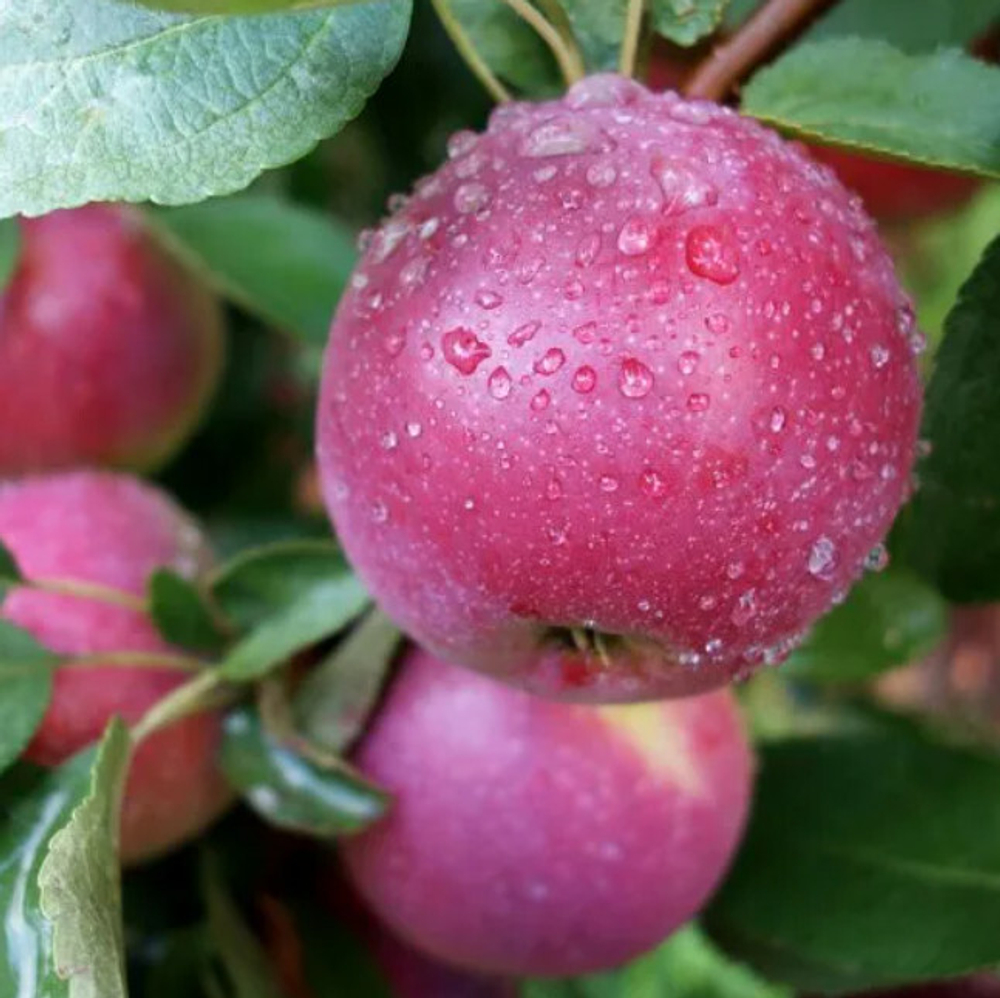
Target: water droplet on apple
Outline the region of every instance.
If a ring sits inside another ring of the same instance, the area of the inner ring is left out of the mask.
[[[551,376],[560,370],[564,364],[566,359],[563,351],[558,348],[551,348],[534,362],[533,368],[536,373],[545,376]]]
[[[653,243],[655,231],[649,224],[642,219],[634,216],[626,221],[619,232],[617,243],[619,251],[627,256],[638,256],[647,252]]]
[[[472,331],[461,326],[444,334],[441,342],[442,352],[447,362],[463,375],[471,375],[485,359],[492,355],[489,346],[478,339]]]
[[[695,351],[685,351],[679,357],[677,363],[677,367],[681,374],[688,376],[694,373],[700,360],[700,354]]]
[[[488,381],[488,389],[491,396],[497,400],[504,400],[510,395],[512,388],[512,380],[508,372],[505,367],[501,366],[493,370],[489,376]]]
[[[807,567],[810,574],[819,579],[828,580],[832,577],[836,563],[836,547],[833,541],[825,536],[820,536],[811,547],[807,561]]]
[[[732,284],[740,274],[739,255],[731,237],[723,227],[713,225],[695,226],[689,231],[686,241],[685,253],[687,264],[692,273],[721,285]]]
[[[577,392],[581,394],[588,394],[596,387],[597,376],[595,370],[587,364],[577,369],[573,376],[571,383],[572,388]]]
[[[618,384],[619,390],[624,397],[631,399],[641,399],[649,394],[654,384],[654,375],[648,367],[636,358],[625,358],[620,367]]]

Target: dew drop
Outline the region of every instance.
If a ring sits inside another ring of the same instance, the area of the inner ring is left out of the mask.
[[[784,429],[787,419],[787,415],[785,410],[780,406],[772,409],[770,415],[768,425],[772,433],[779,433]]]
[[[606,493],[612,493],[618,490],[619,486],[618,480],[614,477],[610,475],[602,475],[599,479],[599,486],[601,490]]]
[[[492,200],[492,196],[488,188],[477,182],[471,182],[458,187],[454,196],[454,206],[459,213],[464,215],[478,212],[488,207]]]
[[[582,120],[568,118],[548,122],[537,127],[528,135],[521,147],[522,154],[531,158],[579,154],[587,151],[591,143],[591,133],[589,128]]]
[[[622,362],[619,374],[618,386],[621,393],[624,397],[632,399],[641,399],[649,394],[654,384],[654,376],[651,370],[639,360],[634,358],[625,358]]]
[[[640,477],[640,489],[647,495],[654,497],[661,495],[666,491],[666,484],[662,476],[655,469],[647,468],[642,473]]]
[[[372,520],[377,523],[383,523],[387,522],[389,515],[387,505],[383,502],[377,500],[371,504],[370,511]]]
[[[548,408],[551,398],[547,390],[542,389],[530,400],[530,408],[534,411],[542,411]]]
[[[608,162],[597,162],[589,166],[586,173],[586,180],[593,187],[599,189],[604,189],[610,187],[616,182],[618,175],[617,170],[614,165]]]
[[[638,256],[647,252],[653,243],[655,232],[642,218],[632,217],[627,220],[619,232],[617,243],[619,251],[627,256]]]
[[[700,354],[694,351],[685,351],[679,357],[677,363],[677,367],[681,374],[688,376],[694,373],[700,360]]]
[[[534,363],[533,368],[536,373],[545,376],[551,376],[560,370],[564,364],[566,359],[563,351],[558,348],[551,348],[538,359]]]
[[[668,162],[660,158],[655,158],[651,166],[652,176],[659,186],[664,198],[663,210],[664,214],[680,214],[691,209],[715,205],[718,201],[718,191],[715,186],[682,167]]]
[[[687,397],[686,407],[689,411],[698,413],[706,411],[710,406],[710,396],[705,393],[693,393]]]
[[[512,388],[512,380],[508,372],[505,367],[499,366],[490,373],[488,380],[488,389],[490,394],[494,399],[502,401],[510,395]]]
[[[383,340],[384,347],[389,356],[395,358],[401,353],[405,346],[406,340],[405,332],[398,330],[387,333]]]
[[[601,242],[600,234],[592,233],[582,239],[578,245],[576,255],[576,262],[579,267],[587,267],[591,265],[597,257],[600,250]]]
[[[704,324],[707,330],[717,335],[721,335],[727,333],[731,327],[731,323],[728,317],[721,313],[715,313],[706,317]]]
[[[521,347],[532,339],[541,327],[541,322],[535,321],[523,324],[513,331],[507,338],[507,343],[515,347]]]
[[[471,330],[459,327],[444,334],[441,342],[442,352],[446,360],[450,364],[463,375],[471,375],[485,359],[492,355],[489,346],[478,339]]]
[[[545,492],[546,498],[553,501],[557,500],[563,496],[564,492],[562,480],[557,475],[553,474],[546,486]]]
[[[696,226],[689,231],[686,241],[686,261],[692,273],[722,285],[732,284],[740,274],[738,252],[726,230],[721,227],[713,225]]]
[[[462,156],[471,151],[479,141],[479,137],[476,133],[469,130],[462,130],[451,135],[447,142],[447,154],[450,159],[455,159]]]
[[[594,342],[596,338],[597,326],[596,322],[589,322],[576,327],[573,331],[573,335],[576,340],[583,345],[588,345]]]
[[[410,421],[405,424],[405,429],[407,436],[413,439],[419,438],[422,432],[422,425],[418,422],[414,421]]]
[[[807,561],[807,567],[810,574],[819,579],[828,580],[832,577],[836,562],[836,548],[834,542],[826,536],[821,536],[812,545]]]
[[[398,445],[398,437],[396,433],[392,431],[388,431],[380,437],[380,446],[387,451],[395,449]]]
[[[876,345],[871,348],[870,353],[871,362],[876,369],[881,369],[887,364],[890,358],[889,350],[884,345]]]
[[[741,627],[748,623],[757,613],[756,597],[754,589],[750,589],[740,595],[734,608],[731,614],[731,619],[734,625]]]
[[[499,294],[493,291],[485,289],[480,289],[475,296],[475,303],[485,310],[493,310],[499,307],[503,302],[503,297]]]
[[[595,370],[587,364],[577,369],[574,374],[571,383],[572,389],[581,394],[588,394],[596,387],[597,377]]]
[[[865,559],[864,565],[865,569],[875,572],[881,572],[887,568],[890,560],[890,556],[884,543],[877,543],[869,552]]]

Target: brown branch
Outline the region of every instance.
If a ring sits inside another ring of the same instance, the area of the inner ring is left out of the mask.
[[[717,47],[712,54],[694,73],[684,89],[687,97],[721,101],[743,77],[781,44],[797,36],[834,0],[769,0],[730,39]]]

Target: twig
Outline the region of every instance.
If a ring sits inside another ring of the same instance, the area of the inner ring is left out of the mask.
[[[733,37],[716,48],[712,54],[695,72],[685,87],[685,96],[718,101],[724,99],[731,89],[778,44],[803,27],[824,8],[830,4],[831,0],[770,0],[741,27]]]
[[[621,75],[631,77],[635,75],[636,61],[641,35],[641,27],[645,4],[645,0],[629,0],[625,25],[623,44],[621,50],[619,67]]]
[[[156,730],[170,725],[190,715],[226,702],[231,698],[225,687],[225,681],[217,669],[208,669],[189,681],[178,687],[151,708],[132,729],[132,742],[135,747]],[[237,691],[232,690],[233,697]]]
[[[556,60],[566,83],[571,84],[583,78],[586,72],[582,57],[575,45],[569,44],[556,28],[527,0],[501,0],[530,25],[548,46]]]
[[[452,11],[447,0],[430,0],[444,29],[473,74],[497,102],[504,103],[512,100],[512,95],[495,75],[481,56],[470,38]]]

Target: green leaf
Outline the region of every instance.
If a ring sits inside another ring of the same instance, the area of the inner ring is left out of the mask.
[[[526,981],[521,989],[523,998],[690,998],[792,998],[789,990],[762,980],[745,967],[731,961],[713,945],[695,925],[688,925],[659,947],[616,971],[574,979]]]
[[[253,14],[282,11],[305,10],[321,7],[331,7],[360,2],[363,0],[136,0],[145,6],[159,10],[200,14]]]
[[[249,631],[229,652],[221,663],[222,674],[229,680],[252,681],[286,661],[295,652],[339,631],[369,604],[370,598],[333,543],[303,541],[272,545],[241,556],[222,569],[214,584],[214,595],[226,615]]]
[[[58,664],[59,658],[37,643],[29,633],[0,619],[0,771],[4,770],[19,756],[34,734],[44,715],[51,697],[54,667]]]
[[[261,319],[312,344],[324,347],[334,310],[354,266],[357,254],[351,234],[330,217],[305,207],[265,195],[245,195],[156,212],[155,219],[177,246],[226,296]]]
[[[805,36],[808,41],[850,36],[881,39],[907,52],[927,52],[946,47],[965,47],[985,34],[1000,15],[1000,0],[921,0],[916,4],[911,0],[842,0],[812,26]]]
[[[126,998],[119,862],[117,852],[121,798],[130,757],[131,743],[127,727],[117,718],[110,723],[94,757],[86,797],[74,807],[67,823],[53,834],[38,875],[40,909],[52,928],[52,957],[58,977],[68,981],[68,998]]]
[[[754,77],[745,89],[742,111],[783,130],[815,141],[856,147],[917,162],[1000,178],[1000,70],[951,49],[923,55],[908,55],[881,41],[850,38],[800,45]]]
[[[225,645],[225,636],[219,631],[211,610],[199,590],[187,579],[168,569],[158,569],[150,577],[148,585],[148,598],[151,616],[162,636],[167,642],[185,648],[212,653],[220,650]]]
[[[731,875],[707,911],[706,926],[723,949],[769,976],[806,992],[859,991],[908,981],[955,975],[1000,961],[1000,760],[935,743],[908,724],[884,720],[848,734],[792,738],[763,746],[751,824]]]
[[[525,93],[535,96],[552,95],[562,89],[562,83],[552,55],[538,34],[504,2],[484,2],[480,0],[449,0],[452,12],[487,65],[501,78]]]
[[[560,0],[568,16],[573,32],[583,52],[588,70],[592,72],[613,71],[617,69],[624,32],[628,0]]]
[[[909,572],[894,568],[879,574],[870,574],[855,586],[845,602],[819,621],[805,643],[793,653],[781,670],[786,677],[833,682],[857,681],[917,659],[929,652],[947,635],[948,606],[938,593]]]
[[[209,853],[205,853],[202,864],[202,890],[207,916],[207,931],[214,951],[229,983],[227,991],[234,998],[287,998],[277,979],[272,962],[251,929],[228,889],[217,862]]]
[[[920,487],[897,526],[896,552],[950,599],[961,603],[1000,598],[1000,469],[996,463],[995,442],[1000,431],[1000,394],[995,390],[1000,376],[1000,339],[996,334],[996,318],[1000,311],[1000,238],[987,249],[975,272],[963,288],[956,305],[946,322],[946,336],[937,354],[935,370],[927,392],[923,432],[932,443],[932,452],[919,464]]]
[[[691,46],[714,32],[721,22],[728,0],[652,0],[651,11],[654,27],[657,32],[679,45]]]
[[[387,807],[387,797],[380,791],[340,766],[321,767],[278,742],[264,730],[255,707],[243,706],[230,713],[225,723],[220,763],[228,779],[244,796],[250,806],[269,822],[283,828],[324,838],[360,831],[379,818]]]
[[[390,664],[402,637],[398,629],[380,611],[375,610],[322,662],[311,671],[300,685],[295,698],[295,713],[299,729],[315,743],[332,752],[342,752],[351,745],[361,732],[382,690]]]
[[[242,189],[263,171],[298,159],[353,117],[397,59],[409,28],[410,0],[382,0],[322,11],[241,18],[189,17],[155,12],[114,0],[21,0],[0,6],[0,217],[21,212],[32,215],[91,201],[120,200],[180,204]]]
[[[13,553],[0,541],[0,598],[4,591],[12,586],[22,583],[24,579]]]
[[[7,286],[15,271],[20,258],[21,242],[21,231],[17,220],[8,218],[0,220],[0,289]],[[0,547],[0,574],[5,574],[9,563],[9,554]]]

